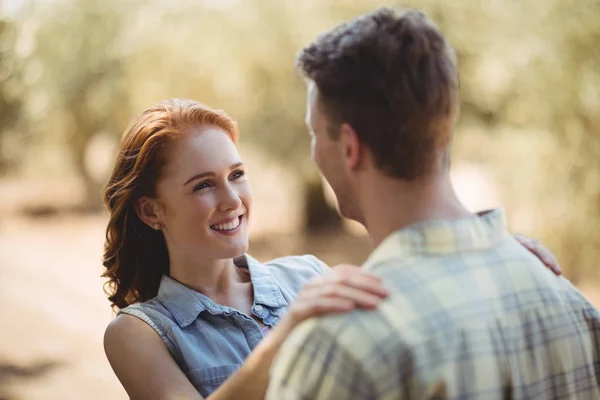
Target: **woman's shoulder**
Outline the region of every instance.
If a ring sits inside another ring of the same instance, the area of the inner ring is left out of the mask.
[[[157,341],[156,330],[148,322],[140,318],[127,313],[119,313],[108,325],[104,334],[103,341],[105,352],[110,359],[116,358],[127,349],[141,342],[147,343]]]
[[[170,313],[164,306],[156,296],[155,298],[142,302],[135,303],[119,310],[116,317],[110,324],[123,325],[125,330],[127,326],[139,325],[139,320],[150,327],[166,342],[168,342],[167,332],[173,323]]]
[[[153,331],[148,329],[149,328],[148,324],[140,318],[138,318],[128,313],[123,313],[119,312],[109,323],[105,331],[105,340],[113,338],[132,338],[139,334],[143,335]]]
[[[165,310],[158,298],[156,297],[145,301],[133,303],[126,307],[122,308],[118,311],[117,316],[124,314],[140,317],[142,319],[145,317],[150,316],[163,315]]]

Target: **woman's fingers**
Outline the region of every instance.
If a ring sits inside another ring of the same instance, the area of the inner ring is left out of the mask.
[[[368,291],[346,284],[336,283],[332,283],[322,289],[323,291],[321,297],[335,298],[352,302],[360,307],[369,308],[374,307],[386,296],[374,294]]]
[[[349,312],[356,308],[356,304],[352,301],[346,299],[335,297],[327,297],[324,296],[320,297],[307,298],[296,302],[285,317],[286,324],[280,324],[282,327],[287,326],[288,329],[292,329],[304,320],[317,316],[331,314],[344,314]]]
[[[534,242],[529,249],[549,268],[556,274],[559,275],[563,272],[558,264],[558,263],[553,255],[550,251],[540,244]]]
[[[557,275],[561,275],[562,271],[557,261],[551,251],[546,248],[538,241],[519,234],[513,236],[526,248],[534,255],[540,259],[545,265]]]
[[[342,264],[342,265],[335,266],[330,274],[333,281],[339,284],[355,288],[380,297],[386,297],[389,295],[389,291],[384,287],[382,279],[379,277],[352,265]]]
[[[388,290],[384,288],[379,278],[370,276],[361,276],[357,274],[352,274],[340,277],[333,276],[316,280],[306,285],[303,291],[297,298],[297,302],[310,302],[316,299],[327,298],[335,298],[349,301],[360,307],[367,308],[373,308],[384,298],[389,296]]]
[[[353,301],[342,298],[321,297],[323,298],[316,299],[312,305],[311,310],[311,316],[332,313],[346,313],[357,307]]]
[[[326,275],[315,278],[306,283],[296,299],[295,304],[290,308],[289,317],[296,324],[305,319],[318,315],[333,313],[346,313],[357,307],[367,309],[375,308],[382,299],[389,296],[389,292],[383,285],[382,279],[355,266],[344,264],[335,267]]]

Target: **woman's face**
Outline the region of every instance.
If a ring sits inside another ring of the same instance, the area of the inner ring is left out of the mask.
[[[196,257],[201,254],[202,258],[215,259],[233,258],[244,254],[248,248],[248,225],[252,202],[252,195],[243,164],[237,148],[227,133],[217,126],[206,125],[191,129],[181,138],[171,143],[165,150],[166,162],[157,183],[156,192],[160,220],[169,251]]]

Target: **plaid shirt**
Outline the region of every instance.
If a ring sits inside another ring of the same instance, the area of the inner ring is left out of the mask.
[[[482,216],[455,221],[429,221],[397,231],[383,241],[364,266],[383,278],[393,294],[374,311],[356,310],[346,315],[315,318],[301,324],[286,341],[275,361],[267,394],[268,400],[376,399],[600,399],[600,314],[566,279],[555,276],[509,235],[502,210],[494,210]]]

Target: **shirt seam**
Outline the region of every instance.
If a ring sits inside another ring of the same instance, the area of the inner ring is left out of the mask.
[[[167,335],[159,326],[154,323],[150,317],[140,310],[128,309],[124,309],[119,312],[126,314],[136,317],[144,322],[150,326],[159,336],[163,341],[167,347],[172,356],[175,357],[174,348],[174,344]]]

